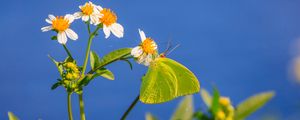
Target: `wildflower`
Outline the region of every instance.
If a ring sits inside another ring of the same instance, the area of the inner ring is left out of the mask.
[[[67,37],[73,40],[77,40],[78,39],[78,35],[71,29],[69,28],[71,23],[75,20],[74,19],[73,15],[68,14],[64,16],[59,16],[55,17],[55,16],[50,14],[46,20],[47,23],[52,24],[52,25],[41,28],[42,32],[44,32],[52,30],[56,31],[58,33],[57,35],[57,39],[60,44],[66,44],[67,40]]]
[[[226,117],[225,113],[222,111],[218,111],[216,116],[217,120],[224,120]]]
[[[96,24],[98,23],[98,19],[102,16],[101,15],[98,9],[100,9],[97,7],[101,7],[100,8],[102,7],[96,5],[91,2],[89,2],[85,3],[83,6],[79,6],[79,7],[81,11],[74,13],[75,20],[76,19],[80,19],[80,18],[85,22],[89,21],[90,19],[90,24]]]
[[[139,29],[139,33],[141,38],[142,43],[138,46],[132,49],[131,54],[133,57],[137,58],[137,61],[140,65],[141,63],[143,64],[147,66],[148,66],[153,59],[157,56],[157,46],[155,42],[150,38],[149,37],[147,38],[144,32]]]
[[[105,36],[105,38],[108,38],[110,36],[111,32],[117,37],[119,38],[123,37],[124,31],[124,30],[123,26],[118,23],[117,22],[117,16],[114,12],[107,8],[103,8],[99,6],[96,8],[100,11],[101,17],[100,17],[98,22],[103,24],[103,29]]]

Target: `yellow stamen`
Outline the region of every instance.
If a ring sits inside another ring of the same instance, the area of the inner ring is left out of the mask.
[[[148,54],[154,54],[155,52],[155,46],[154,48],[153,43],[154,41],[150,38],[146,38],[141,44],[141,46],[144,52]]]
[[[81,8],[82,13],[86,15],[91,15],[93,13],[94,9],[93,5],[90,3],[84,3],[86,4],[82,7]]]
[[[109,26],[114,23],[116,23],[117,19],[117,17],[115,13],[109,9],[105,8],[103,8],[103,10],[99,13],[103,14],[103,17],[100,18],[101,23],[102,23],[107,26]]]
[[[65,19],[63,16],[58,16],[53,20],[52,21],[52,25],[53,29],[58,31],[60,31],[58,32],[63,31],[69,28],[70,24],[69,25],[69,20]]]

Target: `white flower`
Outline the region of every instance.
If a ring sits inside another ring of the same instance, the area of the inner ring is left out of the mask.
[[[58,33],[57,35],[57,39],[60,44],[66,44],[67,40],[67,37],[73,40],[77,40],[78,39],[78,35],[72,30],[69,28],[71,23],[75,20],[74,19],[73,15],[68,14],[64,16],[59,16],[55,17],[55,16],[50,14],[46,20],[47,23],[52,24],[52,25],[41,28],[42,32],[44,32],[52,30],[56,31]]]
[[[124,30],[123,26],[118,23],[116,23],[117,21],[117,17],[115,13],[109,9],[105,8],[101,8],[100,6],[97,6],[97,8],[100,12],[101,16],[99,20],[100,21],[98,22],[103,24],[103,29],[105,36],[105,38],[108,38],[110,36],[111,32],[117,37],[119,38],[123,37],[124,31]]]
[[[88,22],[86,21],[90,20],[90,24],[99,24],[99,22],[98,22],[100,17],[103,16],[99,13],[101,12],[98,10],[102,8],[99,6],[94,5],[92,2],[88,2],[86,3],[82,6],[79,6],[79,7],[81,11],[74,13],[74,14],[75,19],[79,19],[81,18],[84,22]],[[98,8],[99,7],[101,8]]]
[[[149,37],[147,38],[144,32],[139,29],[139,33],[141,38],[142,43],[138,46],[133,48],[131,52],[131,54],[135,59],[136,57],[137,61],[139,64],[143,64],[147,66],[151,64],[150,63],[157,57],[157,44],[150,38]]]

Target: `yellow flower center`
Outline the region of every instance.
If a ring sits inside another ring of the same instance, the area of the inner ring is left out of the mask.
[[[59,31],[63,31],[69,28],[70,24],[69,25],[69,20],[63,18],[65,17],[61,16],[57,16],[56,19],[52,20],[52,25],[53,29]]]
[[[141,46],[144,52],[148,54],[154,54],[155,53],[155,49],[153,45],[153,41],[154,42],[151,38],[146,38],[141,44]]]
[[[93,13],[94,9],[93,5],[90,3],[84,3],[86,4],[82,7],[81,8],[82,13],[86,15],[91,15]]]
[[[109,26],[114,23],[116,23],[117,19],[117,17],[115,13],[109,9],[105,8],[99,13],[103,14],[103,17],[100,18],[101,23],[102,23],[107,26]]]

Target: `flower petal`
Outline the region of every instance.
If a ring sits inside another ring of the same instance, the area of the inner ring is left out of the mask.
[[[69,14],[67,14],[67,16],[66,14],[64,18],[68,20],[69,20],[69,24],[73,22],[75,18],[74,17],[73,15]]]
[[[53,29],[52,26],[45,26],[47,27],[43,27],[41,28],[42,32],[46,32],[52,30]]]
[[[56,19],[54,15],[50,14],[48,16],[51,21],[55,19]]]
[[[103,10],[103,8],[101,6],[97,5],[95,5],[96,9],[98,9],[99,12]]]
[[[58,42],[61,44],[66,44],[67,40],[67,36],[66,36],[65,32],[59,32],[57,36]]]
[[[145,59],[144,65],[147,66],[149,66],[153,59],[152,60],[152,55],[150,54],[148,54]]]
[[[50,24],[52,24],[52,21],[51,20],[47,18],[48,19],[45,19],[46,22]]]
[[[138,57],[137,61],[139,64],[143,64],[141,63],[145,62],[145,60],[147,56],[145,53],[143,54],[139,57]]]
[[[105,38],[108,38],[109,37],[111,32],[110,33],[110,28],[109,28],[105,25],[103,25],[103,29],[105,36]]]
[[[73,14],[74,18],[74,19],[78,19],[82,17],[83,15],[83,13],[81,12],[77,12]]]
[[[138,28],[140,36],[142,42],[143,41],[146,39],[146,35],[145,35],[144,31],[143,31],[139,29]]]
[[[121,38],[122,38],[124,34],[124,30],[123,26],[117,23],[115,23],[111,25],[111,31],[116,37]]]
[[[99,17],[98,17],[95,15],[91,15],[90,18],[91,19],[90,23],[95,25],[99,24]]]
[[[83,15],[82,18],[82,20],[86,22],[87,21],[89,20],[89,16],[85,15]]]
[[[140,46],[136,46],[138,47],[134,47],[131,52],[131,55],[136,58],[142,55],[143,52]]]
[[[71,29],[66,29],[65,32],[68,37],[73,40],[77,40],[78,39],[78,35]]]

